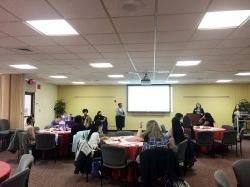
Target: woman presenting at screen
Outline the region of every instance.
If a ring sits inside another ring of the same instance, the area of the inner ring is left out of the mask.
[[[121,131],[122,129],[125,125],[125,113],[122,107],[122,103],[118,103],[118,108],[116,108],[116,126],[118,131]]]

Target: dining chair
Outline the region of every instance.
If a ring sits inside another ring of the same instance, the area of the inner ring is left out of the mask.
[[[22,155],[22,156],[19,162],[18,169],[17,167],[16,173],[21,172],[28,168],[29,169],[31,170],[32,164],[34,160],[34,159],[33,155],[29,154],[26,154]],[[28,187],[29,176],[28,174],[26,185],[26,187]]]
[[[126,155],[125,148],[120,147],[116,146],[112,146],[107,144],[103,144],[101,147],[102,157],[101,177],[101,187],[103,184],[103,180],[102,182],[103,176],[103,166],[112,169],[126,169],[127,167],[132,161],[126,159]],[[124,172],[127,174],[127,171]],[[126,184],[127,186],[127,183]]]
[[[186,155],[186,151],[188,143],[188,141],[186,138],[184,141],[180,142],[177,146],[177,153],[176,151],[177,158],[179,165],[183,167],[184,174],[185,176],[187,166],[186,165],[185,161]]]
[[[196,143],[196,145],[204,147],[213,148],[214,142],[213,136],[213,132],[205,131],[201,132],[198,132],[196,135],[196,140],[193,141]],[[213,153],[213,152],[210,151],[210,153],[214,154]]]
[[[35,138],[36,142],[36,147],[35,162],[37,159],[37,151],[41,151],[43,154],[44,156],[44,152],[49,151],[53,151],[54,153],[54,161],[56,162],[57,151],[56,146],[55,138],[55,134],[37,134]]]
[[[250,159],[241,159],[243,160],[238,160],[234,162],[232,166],[233,168],[234,173],[236,177],[237,182],[237,186],[240,187],[249,187],[250,181]]]
[[[214,140],[215,143],[225,146],[231,146],[235,145],[236,146],[235,150],[236,154],[236,156],[238,156],[237,141],[237,131],[233,130],[229,130],[231,131],[225,131],[223,134],[223,136],[221,140]],[[221,152],[223,157],[224,154],[224,149]]]
[[[0,134],[1,150],[2,150],[6,149],[8,145],[10,136],[10,127],[9,120],[5,119],[0,119]]]
[[[28,168],[24,170],[15,174],[1,183],[0,186],[1,187],[26,187],[28,178],[30,172],[30,168],[29,170]]]
[[[225,171],[220,170],[216,170],[214,173],[214,179],[217,187],[230,187],[229,183],[228,178],[224,172]]]

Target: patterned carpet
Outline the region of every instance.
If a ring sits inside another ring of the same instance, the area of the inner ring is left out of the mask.
[[[89,187],[100,186],[100,179],[98,178],[89,177],[89,181],[87,184],[86,180],[85,175],[74,175],[74,169],[73,160],[60,160],[55,163],[51,160],[52,161],[38,161],[32,168],[29,183],[29,187],[63,187],[61,186],[70,187],[75,187],[82,186]],[[232,163],[241,157],[236,158],[234,149],[228,152],[223,158],[219,155],[215,155],[215,159],[205,155],[200,155],[197,160],[193,168],[186,173],[186,179],[192,187],[213,187],[215,186],[213,178],[213,174],[215,170],[219,169],[223,169],[228,176],[232,187],[236,186],[236,182],[234,174],[232,168]],[[12,174],[14,173],[18,163],[17,155],[5,151],[0,153],[0,159],[9,163],[12,167]],[[250,140],[243,140],[243,154],[242,158],[250,158]],[[125,185],[117,181],[104,180],[104,187],[119,186],[123,186]]]

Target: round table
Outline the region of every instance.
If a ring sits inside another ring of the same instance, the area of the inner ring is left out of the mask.
[[[7,179],[10,175],[11,171],[11,168],[9,164],[5,162],[1,161],[0,162],[0,183]]]

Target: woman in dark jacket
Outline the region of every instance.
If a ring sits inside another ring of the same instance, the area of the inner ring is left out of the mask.
[[[185,115],[183,118],[183,126],[185,134],[188,134],[189,138],[193,139],[194,137],[194,132],[192,124],[190,118],[189,119],[188,115]]]
[[[95,117],[94,118],[95,123],[97,123],[97,122],[101,123],[102,127],[102,130],[104,134],[107,134],[108,132],[108,124],[107,117],[103,116],[101,111],[98,111]]]
[[[215,122],[213,118],[210,113],[205,113],[203,117],[199,120],[200,125],[208,126],[213,127],[214,127],[214,124]]]
[[[175,117],[172,120],[172,129],[173,137],[175,141],[175,143],[176,145],[180,143],[181,142],[186,139],[184,135],[184,133],[182,128],[182,124],[183,116],[181,113],[176,113]]]
[[[83,121],[82,116],[79,115],[74,118],[74,123],[71,129],[71,143],[73,139],[73,137],[78,131],[80,131],[86,130],[86,129],[84,125],[83,126]]]

